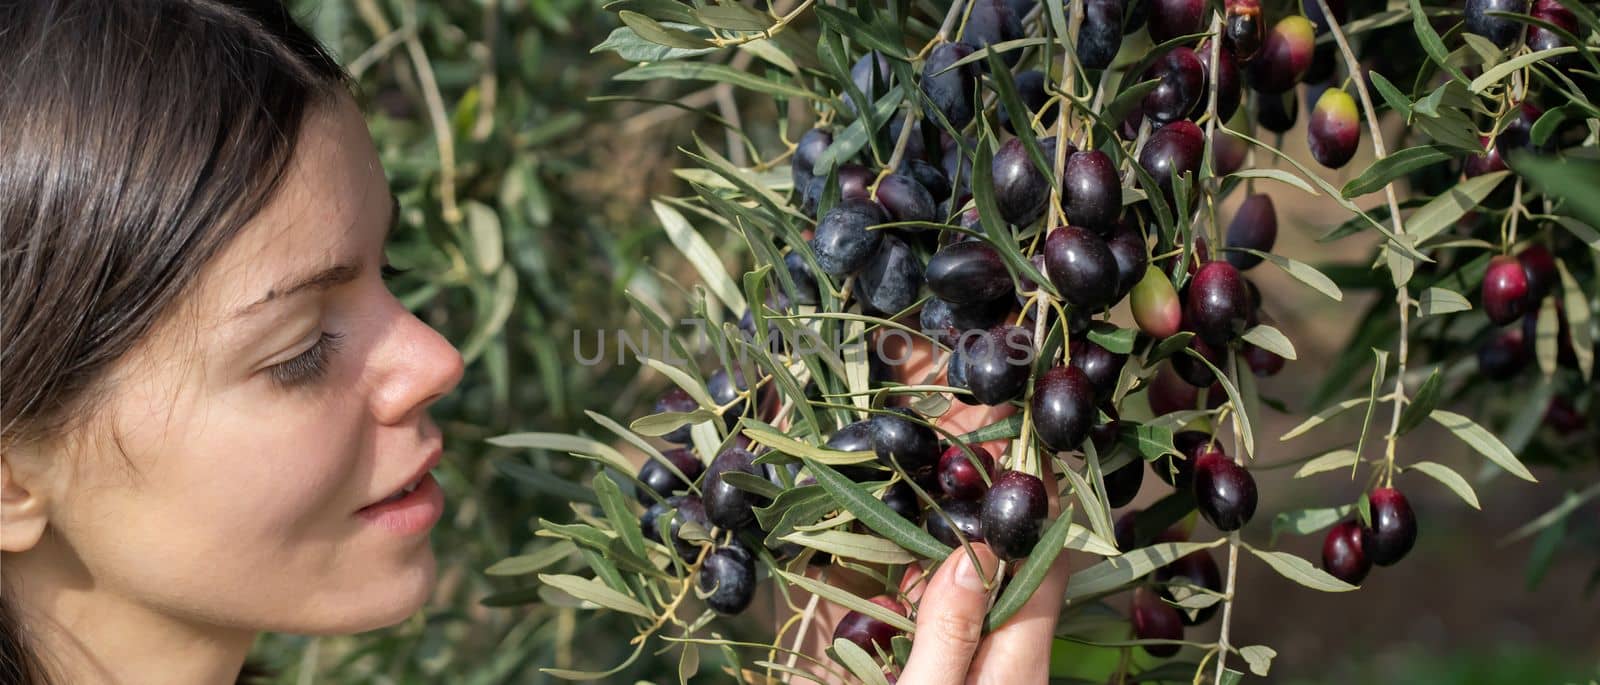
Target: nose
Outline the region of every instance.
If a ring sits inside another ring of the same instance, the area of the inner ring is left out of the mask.
[[[460,351],[438,332],[394,301],[395,322],[379,353],[383,377],[374,394],[374,412],[380,424],[389,425],[405,423],[453,390],[461,381],[464,371],[464,361]]]

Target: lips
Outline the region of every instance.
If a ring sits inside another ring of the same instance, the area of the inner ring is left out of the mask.
[[[438,465],[442,457],[442,444],[436,444],[409,474],[408,478],[399,485],[387,491],[386,495],[362,507],[363,510],[400,501],[418,489],[432,469]]]

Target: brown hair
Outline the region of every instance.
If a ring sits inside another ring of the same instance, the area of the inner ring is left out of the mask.
[[[109,370],[160,323],[206,265],[272,199],[285,174],[305,115],[349,86],[349,79],[334,58],[297,23],[280,0],[0,0],[0,304],[0,378],[0,449],[51,443],[94,415]],[[43,683],[46,677],[19,627],[17,615],[0,594],[0,682]]]

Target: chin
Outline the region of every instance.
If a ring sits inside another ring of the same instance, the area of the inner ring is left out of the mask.
[[[436,584],[437,564],[432,551],[426,547],[413,562],[400,569],[385,569],[380,573],[373,573],[372,582],[362,587],[360,594],[333,608],[333,613],[324,616],[326,623],[311,631],[290,631],[321,635],[351,634],[380,629],[401,623],[421,610],[431,596]]]

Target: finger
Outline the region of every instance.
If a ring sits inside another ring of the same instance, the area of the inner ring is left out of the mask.
[[[927,685],[958,685],[964,682],[966,673],[980,640],[989,597],[984,579],[994,577],[999,562],[986,545],[979,543],[971,546],[972,555],[965,548],[956,550],[939,568],[923,595],[918,611],[912,650],[899,682]]]
[[[966,683],[970,685],[994,685],[1016,683],[1039,683],[1047,681],[1054,636],[1070,573],[1068,557],[1064,553],[1059,555],[1036,591],[1018,612],[984,639],[974,657]]]

